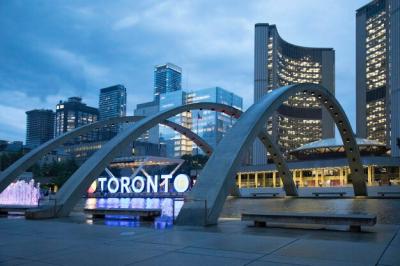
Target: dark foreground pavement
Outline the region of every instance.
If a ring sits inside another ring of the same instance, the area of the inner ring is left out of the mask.
[[[331,230],[280,228],[254,228],[236,220],[225,220],[215,227],[201,228],[179,227],[163,230],[156,230],[149,227],[112,227],[104,225],[93,225],[75,222],[71,219],[32,221],[21,219],[0,218],[0,265],[142,265],[199,265],[203,266],[220,265],[358,265],[400,265],[400,225],[378,225],[372,228],[367,228],[361,233],[346,232],[344,227],[331,228]]]

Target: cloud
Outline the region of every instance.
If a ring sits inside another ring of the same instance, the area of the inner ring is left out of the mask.
[[[24,132],[25,128],[25,113],[23,109],[14,107],[6,106],[0,104],[0,119],[2,122],[3,126],[9,129],[15,130],[17,132]],[[17,135],[21,135],[20,133]]]
[[[123,18],[119,20],[113,25],[113,29],[118,30],[119,30],[132,27],[139,23],[140,20],[138,16],[132,15]]]
[[[287,41],[298,45],[320,47],[333,47],[336,52],[336,94],[354,123],[355,110],[354,100],[347,96],[347,91],[354,90],[355,82],[355,33],[355,10],[368,0],[302,0],[274,1],[270,0],[250,1],[223,0],[219,1],[185,1],[134,1],[122,0],[116,4],[112,1],[98,1],[95,5],[82,1],[71,1],[57,4],[51,1],[43,2],[39,5],[14,1],[7,2],[0,10],[0,31],[3,37],[0,46],[0,105],[21,110],[19,115],[32,108],[54,108],[58,100],[77,95],[91,106],[97,106],[99,88],[119,83],[126,85],[128,93],[127,113],[131,113],[137,103],[151,100],[153,89],[153,66],[165,62],[171,62],[183,67],[183,87],[188,91],[207,87],[220,86],[232,91],[244,98],[245,108],[253,103],[253,90],[254,24],[260,22],[276,24],[281,36]],[[25,132],[6,132],[5,127],[18,129],[9,121],[7,125],[0,120],[0,138],[22,138]],[[14,100],[10,101],[8,95],[12,95]]]
[[[86,78],[97,82],[105,80],[109,72],[108,68],[89,62],[85,56],[60,48],[54,47],[52,48],[46,48],[45,50],[49,55],[53,57],[58,64],[64,65],[74,72],[83,74]]]

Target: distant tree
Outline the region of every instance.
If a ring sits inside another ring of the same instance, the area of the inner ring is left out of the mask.
[[[9,167],[11,165],[16,161],[21,158],[24,154],[21,150],[20,152],[4,153],[0,155],[0,170],[2,171]]]
[[[53,174],[52,182],[55,184],[59,187],[61,187],[72,174],[78,169],[78,165],[76,164],[75,160],[71,159],[56,164],[52,164],[50,169],[50,173]]]
[[[31,167],[31,170],[35,179],[40,182],[40,179],[45,178],[50,178],[51,182],[55,184],[60,188],[70,176],[78,169],[78,166],[73,158],[68,160],[59,162],[58,161],[54,161],[50,163],[45,163],[41,165],[37,164]]]
[[[183,159],[185,161],[181,167],[181,172],[186,173],[184,174],[190,175],[190,171],[193,170],[201,170],[205,165],[208,159],[208,156],[199,154],[200,155],[184,155],[180,158]]]

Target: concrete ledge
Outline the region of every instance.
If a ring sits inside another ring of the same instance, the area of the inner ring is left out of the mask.
[[[312,224],[335,225],[347,225],[350,227],[350,231],[360,231],[362,226],[375,226],[377,219],[376,215],[366,214],[337,214],[315,213],[274,212],[270,213],[242,213],[242,221],[254,221],[255,226],[259,227],[262,226],[266,226],[267,222],[290,224]]]
[[[121,215],[138,216],[146,220],[154,220],[154,218],[160,216],[161,214],[161,209],[140,209],[120,208],[98,208],[94,209],[85,209],[84,212],[88,214],[91,214],[93,218],[105,218],[106,215]]]
[[[47,219],[54,218],[56,215],[55,207],[45,206],[41,207],[32,209],[29,209],[25,211],[25,215],[26,219],[36,219],[34,220],[41,219]]]

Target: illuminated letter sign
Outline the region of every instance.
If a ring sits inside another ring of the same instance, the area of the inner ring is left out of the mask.
[[[100,191],[103,192],[107,187],[108,192],[113,193],[121,192],[122,193],[140,193],[145,191],[148,193],[152,192],[157,193],[159,192],[159,186],[164,187],[163,192],[169,192],[169,181],[173,179],[172,175],[163,175],[159,176],[157,175],[153,177],[149,176],[145,177],[140,176],[136,176],[132,178],[126,177],[116,178],[114,176],[108,179],[106,177],[102,177],[98,178],[98,182],[100,185]],[[181,193],[186,192],[189,188],[190,180],[188,176],[184,174],[180,174],[175,177],[173,183],[173,187],[176,192]]]

